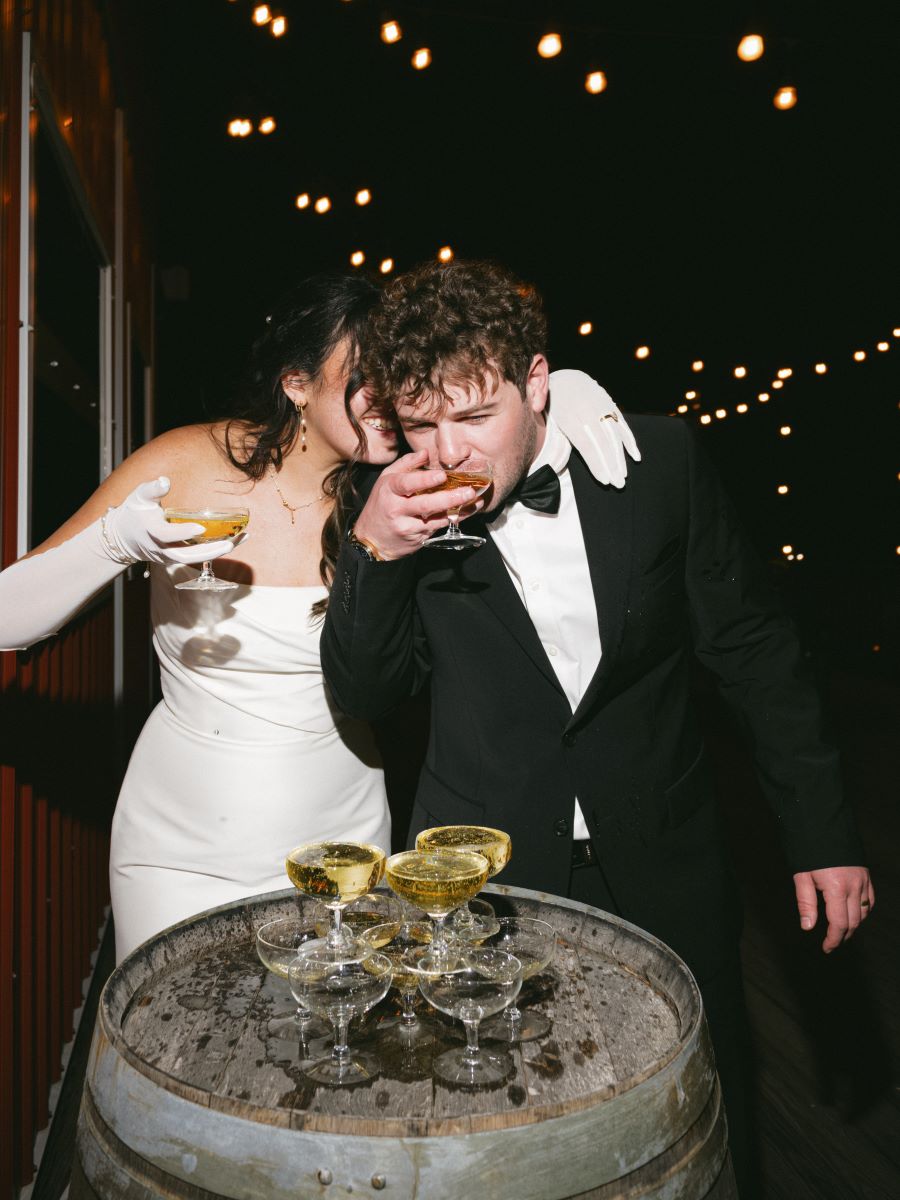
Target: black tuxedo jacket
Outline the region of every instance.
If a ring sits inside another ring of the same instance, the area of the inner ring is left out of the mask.
[[[776,813],[791,871],[862,863],[862,852],[842,797],[836,753],[821,741],[818,697],[804,678],[797,640],[768,587],[760,565],[738,532],[731,507],[686,423],[663,417],[628,416],[644,459],[631,466],[622,490],[597,484],[575,451],[569,463],[598,612],[602,654],[598,669],[574,714],[491,538],[480,550],[455,553],[425,550],[403,560],[370,564],[346,544],[339,558],[321,645],[324,672],[338,706],[354,716],[375,719],[431,681],[431,738],[416,797],[411,833],[434,824],[467,823],[498,826],[512,835],[513,858],[499,881],[565,895],[569,884],[574,797],[580,801],[606,882],[620,914],[668,941],[702,977],[714,971],[732,949],[739,929],[739,910],[716,809],[701,735],[689,698],[689,659],[694,653],[714,672],[752,739],[761,783]],[[480,533],[485,523],[476,516],[466,528]]]

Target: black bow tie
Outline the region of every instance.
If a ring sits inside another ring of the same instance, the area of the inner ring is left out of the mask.
[[[548,463],[532,474],[526,476],[512,491],[498,508],[486,515],[486,520],[492,521],[507,507],[518,502],[536,511],[556,514],[560,508],[561,491],[559,477],[553,468]]]

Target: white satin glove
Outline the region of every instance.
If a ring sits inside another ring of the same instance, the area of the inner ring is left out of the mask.
[[[607,392],[585,372],[567,369],[550,373],[550,411],[556,423],[583,458],[591,473],[598,482],[620,488],[625,486],[627,474],[627,454],[635,461],[641,461],[641,455],[631,431],[624,417]]]
[[[102,520],[103,536],[110,557],[124,565],[140,561],[161,563],[194,564],[214,559],[230,552],[234,548],[235,540],[227,539],[189,546],[175,545],[203,533],[205,528],[197,523],[169,524],[158,501],[170,491],[170,482],[166,476],[161,476],[138,486],[120,506],[109,509]]]
[[[120,506],[108,510],[107,514],[61,545],[16,562],[0,574],[0,649],[23,649],[55,633],[131,562],[150,561],[161,563],[196,563],[229,553],[235,543],[229,539],[188,547],[172,545],[204,531],[198,523],[168,524],[157,501],[169,491],[169,480],[162,476],[135,489]]]

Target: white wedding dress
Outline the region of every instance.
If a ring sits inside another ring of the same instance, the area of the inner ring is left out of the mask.
[[[334,711],[322,676],[319,657],[320,622],[310,617],[311,605],[326,594],[324,587],[244,586],[225,592],[176,591],[173,584],[197,574],[191,566],[152,566],[152,613],[154,644],[161,666],[163,700],[151,714],[135,746],[113,819],[110,874],[118,962],[145,940],[174,923],[214,906],[289,885],[283,868],[286,852],[303,841],[337,838],[373,842],[390,851],[390,821],[381,766],[369,726]]]

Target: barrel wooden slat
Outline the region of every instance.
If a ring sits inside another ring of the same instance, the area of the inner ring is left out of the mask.
[[[79,1134],[80,1173],[73,1180],[72,1200],[177,1198],[181,1200],[284,1200],[307,1196],[394,1196],[401,1200],[438,1200],[477,1187],[483,1196],[524,1200],[612,1200],[613,1196],[667,1200],[733,1200],[734,1192],[711,1053],[696,986],[684,967],[664,946],[635,928],[586,906],[512,888],[491,888],[497,909],[549,919],[559,937],[554,967],[525,986],[520,1002],[546,1012],[553,1024],[547,1039],[511,1048],[512,1075],[495,1089],[475,1091],[447,1086],[432,1076],[432,1058],[460,1040],[460,1024],[436,1018],[434,1044],[407,1054],[380,1016],[391,999],[351,1034],[351,1044],[379,1056],[383,1072],[368,1085],[346,1088],[318,1087],[303,1074],[301,1053],[326,1053],[329,1043],[321,1039],[307,1050],[268,1035],[268,1021],[293,1007],[285,982],[267,973],[255,954],[254,931],[267,920],[300,913],[311,921],[313,907],[287,891],[213,911],[158,936],[117,968],[104,992],[92,1049]]]

